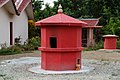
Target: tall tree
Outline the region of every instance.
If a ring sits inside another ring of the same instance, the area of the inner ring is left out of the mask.
[[[42,18],[46,18],[53,15],[54,14],[55,14],[52,7],[47,3],[46,2],[45,7],[42,11]]]
[[[41,8],[42,8],[43,1],[41,0],[32,0],[33,8],[35,21],[39,20],[41,17],[40,17],[42,12]]]
[[[41,0],[33,0],[33,5],[34,9],[35,19],[36,21],[39,20],[43,19],[52,15],[56,14],[57,12],[58,7],[59,3],[61,3],[63,8],[64,13],[71,16],[75,18],[97,18],[101,17],[100,20],[99,24],[103,26],[105,26],[102,30],[102,34],[106,34],[106,31],[104,31],[107,29],[107,33],[110,32],[111,29],[108,29],[107,28],[111,27],[112,26],[112,28],[116,28],[114,29],[115,34],[117,33],[118,35],[119,26],[116,24],[119,24],[119,20],[120,18],[112,22],[111,17],[113,18],[118,17],[120,17],[120,6],[119,8],[120,4],[120,1],[118,0],[62,0],[54,1],[54,7],[50,7],[49,4],[45,4],[45,8],[42,10],[41,11],[42,5],[42,4]],[[115,25],[108,25],[112,23],[116,23]],[[103,29],[105,28],[106,28],[106,29]]]

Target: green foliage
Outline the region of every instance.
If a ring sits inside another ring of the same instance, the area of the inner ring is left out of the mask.
[[[119,18],[115,18],[111,17],[110,20],[107,21],[107,25],[103,28],[106,35],[107,34],[115,34],[120,36],[119,32],[120,34],[120,19]]]
[[[35,17],[35,20],[40,20],[47,17],[52,15],[56,13],[57,13],[58,4],[61,3],[63,7],[64,13],[65,13],[73,17],[78,18],[82,17],[83,18],[99,18],[99,17],[103,18],[101,22],[100,23],[105,24],[106,20],[110,19],[110,17],[116,17],[120,16],[120,9],[119,4],[120,6],[120,1],[118,0],[109,0],[111,1],[105,0],[62,0],[54,1],[54,7],[50,7],[49,4],[45,4],[45,9],[41,10],[43,4],[42,0],[31,0],[33,1],[33,5]],[[102,23],[103,22],[104,20],[104,23]]]
[[[42,11],[41,17],[43,18],[43,19],[53,15],[56,13],[54,12],[52,7],[47,3],[46,5],[45,3],[45,7]]]
[[[106,30],[107,32],[106,32],[107,34],[115,34],[117,29],[118,30],[119,29],[120,31],[119,26],[120,26],[120,20],[119,19],[117,20],[114,19],[114,18],[110,18],[110,20],[108,21],[108,24],[105,26],[106,27]],[[110,31],[108,32],[108,31]]]
[[[15,45],[14,46],[8,47],[2,47],[0,51],[0,55],[9,55],[22,53],[22,52],[21,48]]]
[[[42,0],[32,0],[33,2],[34,13],[35,17],[35,21],[37,21],[53,15],[57,13],[58,5],[60,2],[62,5],[64,13],[71,16],[75,18],[100,18],[99,24],[97,24],[102,26],[104,27],[100,29],[100,33],[96,35],[97,43],[95,46],[98,48],[98,46],[100,47],[101,45],[99,46],[99,44],[97,47],[97,45],[99,41],[100,38],[100,40],[102,39],[102,35],[109,34],[115,34],[119,36],[120,36],[120,7],[119,8],[120,4],[120,1],[118,0],[62,0],[54,1],[54,6],[52,7],[48,5],[50,4],[45,4],[45,7],[42,11],[41,9],[43,4],[44,3],[40,1]],[[29,39],[30,38],[35,37],[40,30],[39,29],[35,29],[31,29],[29,33],[30,35]],[[37,32],[36,30],[37,30],[39,31]]]
[[[38,21],[40,19],[41,13],[42,4],[43,4],[42,0],[32,0],[33,8],[35,21]]]
[[[42,11],[43,0],[32,0],[33,7],[34,11],[34,15],[35,21],[37,21],[43,19],[52,15],[55,14],[54,11],[54,9],[53,8],[48,5],[50,4],[45,4],[45,7]]]
[[[36,27],[32,25],[29,24],[28,31],[28,35],[29,39],[34,38],[32,37],[40,36],[40,27]]]
[[[0,55],[10,55],[22,53],[27,52],[34,50],[37,50],[40,45],[40,38],[38,37],[34,37],[32,38],[27,40],[27,41],[24,45],[18,44],[20,45],[17,44],[10,47],[8,47],[7,48],[6,43],[2,44],[1,46],[2,48],[0,50]],[[20,42],[20,38],[19,41],[17,42]]]
[[[120,49],[120,39],[118,39],[117,42],[117,49]]]
[[[113,16],[120,15],[119,12],[120,8],[117,6],[120,5],[120,2],[118,0],[114,1],[96,0],[61,0],[61,3],[63,7],[65,13],[76,18],[82,17],[86,17],[87,15],[87,19],[89,17],[93,17],[98,18],[102,16],[108,16],[109,19],[111,14],[111,16]],[[54,3],[56,7],[57,6],[58,6],[59,2],[58,2]],[[114,11],[115,9],[115,13]],[[56,4],[57,3],[57,5]]]
[[[103,49],[104,44],[102,40],[96,43],[95,44],[93,47],[87,47],[83,50],[85,51],[89,51],[96,50]]]
[[[94,50],[103,49],[104,45],[104,43],[101,39],[101,41],[97,43],[96,42],[93,48]]]
[[[64,13],[65,13],[76,18],[99,18],[100,16],[100,20],[99,25],[100,25],[104,26],[102,30],[101,28],[101,34],[107,34],[109,33],[116,34],[118,35],[120,31],[119,30],[118,28],[119,26],[117,22],[118,22],[120,21],[116,21],[115,24],[112,22],[111,18],[113,18],[120,17],[120,9],[119,4],[120,6],[120,1],[118,0],[108,0],[110,1],[106,0],[61,0],[62,6],[63,4]],[[107,26],[109,29],[106,29],[106,24]],[[59,4],[55,5],[56,6]],[[119,18],[118,20],[120,20]]]
[[[21,49],[22,47],[24,52],[25,51],[37,50],[40,45],[40,39],[37,35],[36,37],[34,37],[28,40],[27,41],[24,45],[21,45]]]
[[[92,51],[94,49],[91,47],[86,47],[85,46],[84,51]]]

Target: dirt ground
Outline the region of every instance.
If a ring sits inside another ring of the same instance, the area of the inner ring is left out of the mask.
[[[22,57],[39,57],[40,55],[40,51],[34,51],[30,53],[17,54],[13,55],[0,55],[0,60],[5,60],[12,59],[16,59]]]
[[[85,59],[95,59],[96,60],[109,61],[107,60],[112,61],[120,61],[120,53],[116,52],[112,52],[111,50],[111,52],[101,51],[83,51],[82,54],[82,58]]]
[[[66,74],[56,75],[51,74],[51,75],[42,74],[38,74],[28,71],[28,69],[38,66],[39,66],[39,62],[40,60],[39,55],[40,57],[40,51],[33,51],[33,53],[28,53],[12,55],[5,55],[7,56],[1,55],[0,58],[0,80],[120,80],[120,53],[116,52],[96,51],[83,51],[82,54],[82,65],[87,67],[89,68],[93,68],[90,72],[75,74]]]
[[[115,61],[120,61],[120,53],[116,52],[112,52],[98,51],[83,51],[82,54],[82,58],[85,59],[89,59],[102,60],[106,60],[107,61],[109,60],[112,61],[110,60]],[[33,53],[26,53],[22,54],[10,55],[0,55],[0,60],[4,60],[17,58],[24,57],[39,57],[40,55],[40,51],[33,51]]]

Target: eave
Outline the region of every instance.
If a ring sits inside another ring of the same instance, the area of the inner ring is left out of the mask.
[[[102,28],[104,26],[84,26],[81,28]]]
[[[19,15],[22,11],[26,10],[25,9],[31,1],[32,0],[23,0],[22,4],[21,2],[19,9],[18,7],[18,13]]]
[[[34,17],[32,4],[31,1],[26,8],[25,10],[28,16],[29,21],[30,20],[34,20]]]
[[[18,13],[14,3],[13,0],[9,0],[6,4],[4,4],[5,9],[11,14],[15,14],[13,15],[17,14],[18,16]]]
[[[8,2],[10,0],[0,0],[0,8]]]
[[[20,6],[18,8],[15,4],[16,0],[0,0],[0,7],[3,7],[3,5],[6,10],[7,11],[9,11],[7,12],[14,15],[18,15],[18,16],[22,13],[20,12],[26,11],[27,15],[29,20],[34,20],[34,17],[32,5],[32,0],[23,0],[21,4],[20,2]]]

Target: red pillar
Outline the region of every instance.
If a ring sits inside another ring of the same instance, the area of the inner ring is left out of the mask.
[[[104,38],[104,49],[108,49],[112,50],[116,49],[116,45],[117,37],[116,35],[105,35],[103,36]]]

